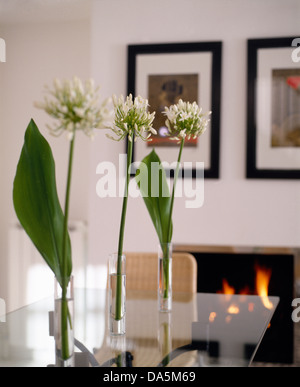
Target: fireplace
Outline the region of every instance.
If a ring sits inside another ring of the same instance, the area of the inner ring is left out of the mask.
[[[278,296],[280,301],[276,311],[263,339],[254,359],[255,362],[266,362],[292,364],[294,359],[294,328],[291,316],[293,310],[291,304],[294,297],[294,255],[285,251],[277,250],[265,250],[268,252],[249,252],[249,249],[241,250],[226,249],[213,251],[213,248],[206,249],[185,246],[185,251],[189,252],[195,256],[198,266],[198,273],[197,288],[198,292],[207,293],[244,294],[267,296]],[[177,246],[176,251],[184,250],[184,248]]]

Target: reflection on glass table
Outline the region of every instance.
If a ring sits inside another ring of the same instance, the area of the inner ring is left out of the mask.
[[[178,367],[191,366],[201,367],[206,366],[249,366],[269,324],[279,301],[277,297],[267,297],[236,295],[206,294],[173,294],[173,309],[171,313],[161,313],[157,311],[157,295],[150,292],[129,292],[126,304],[126,336],[112,337],[107,332],[106,290],[88,290],[78,289],[75,293],[75,330],[76,344],[77,359],[81,358],[81,366],[100,366],[155,367],[174,366]],[[6,315],[6,322],[0,322],[0,367],[29,367],[33,366],[44,367],[54,364],[54,340],[49,333],[49,321],[48,312],[53,310],[53,299],[48,298]]]

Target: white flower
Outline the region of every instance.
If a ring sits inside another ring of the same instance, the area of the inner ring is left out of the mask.
[[[151,114],[147,111],[148,107],[148,100],[144,99],[140,96],[136,97],[134,100],[131,94],[125,98],[121,95],[118,99],[114,94],[113,98],[114,110],[115,115],[113,124],[106,124],[106,127],[112,130],[116,137],[109,135],[107,137],[114,140],[119,141],[127,137],[129,141],[136,141],[138,137],[145,141],[149,139],[152,133],[156,135],[156,132],[152,125],[156,113]]]
[[[182,130],[181,130],[179,134],[180,139],[181,138],[185,138],[186,136],[186,129]]]
[[[103,121],[108,117],[109,112],[106,106],[107,100],[100,105],[99,104],[98,88],[94,88],[94,81],[90,79],[83,84],[81,80],[76,76],[71,80],[65,80],[53,79],[53,90],[46,86],[46,90],[52,97],[52,99],[45,98],[44,103],[35,103],[35,107],[45,110],[51,116],[57,120],[57,123],[52,126],[48,126],[50,133],[57,136],[66,131],[68,139],[73,139],[76,130],[81,130],[92,139],[94,135],[93,130],[97,128],[103,127]]]
[[[191,103],[189,102],[184,102],[181,98],[178,103],[169,107],[166,107],[163,113],[167,116],[166,125],[169,131],[169,135],[175,140],[181,141],[181,139],[190,138],[194,139],[198,137],[205,132],[207,128],[209,120],[208,116],[212,113],[208,112],[202,115],[202,108],[199,108],[196,102]]]
[[[83,118],[84,114],[85,114],[85,110],[82,108],[80,108],[74,107],[73,110],[78,117]]]

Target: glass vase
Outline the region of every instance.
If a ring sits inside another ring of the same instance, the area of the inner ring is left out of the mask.
[[[160,244],[158,250],[158,307],[160,312],[170,312],[172,309],[172,243],[166,243],[164,244]]]
[[[125,255],[118,257],[118,254],[111,254],[109,258],[109,330],[111,335],[124,335],[126,332],[126,265],[126,259]]]
[[[74,349],[74,297],[73,276],[66,278],[60,278],[62,279],[55,278],[55,289],[54,296],[55,300],[54,317],[54,331],[55,345],[56,367],[73,367],[75,362]]]

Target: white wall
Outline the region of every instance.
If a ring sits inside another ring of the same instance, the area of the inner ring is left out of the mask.
[[[126,93],[126,46],[130,44],[223,40],[220,180],[205,180],[205,203],[201,209],[186,209],[184,205],[185,198],[176,198],[174,213],[174,233],[173,242],[194,244],[300,246],[300,185],[298,181],[245,180],[246,143],[246,42],[247,38],[255,38],[289,36],[299,36],[299,1],[291,0],[188,0],[182,1],[166,0],[136,1],[101,0],[94,2],[92,25],[92,75],[102,87],[106,95]],[[100,134],[93,146],[91,170],[92,174],[90,194],[90,259],[94,262],[105,262],[109,253],[116,250],[121,209],[121,199],[101,199],[96,196],[95,188],[98,178],[95,173],[97,164],[104,160],[117,161],[118,152],[124,153],[124,144],[112,142]],[[124,250],[157,251],[157,238],[141,198],[129,200]]]

